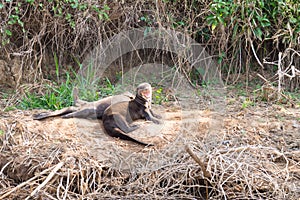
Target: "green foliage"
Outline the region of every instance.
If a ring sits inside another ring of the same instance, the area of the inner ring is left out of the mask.
[[[238,33],[244,33],[249,36],[253,34],[261,41],[263,36],[268,37],[268,30],[264,28],[271,26],[268,16],[263,12],[264,6],[264,2],[260,0],[252,0],[242,1],[238,3],[235,3],[230,0],[225,1],[223,0],[214,0],[210,6],[210,10],[211,14],[206,17],[207,21],[211,26],[212,31],[214,31],[216,27],[220,25],[233,27],[233,37],[236,37]]]
[[[297,105],[300,106],[300,89],[297,90],[293,92],[284,92],[284,96],[285,95],[296,102]]]
[[[73,101],[72,91],[75,86],[70,79],[60,84],[54,83],[53,85],[49,85],[49,84],[45,86],[45,90],[43,94],[39,94],[32,92],[27,92],[24,98],[19,101],[17,108],[24,109],[32,109],[37,108],[55,110],[70,106],[72,105]],[[99,99],[99,98],[114,94],[116,90],[116,87],[110,83],[107,78],[106,85],[105,84],[101,87],[96,88],[96,86],[94,86],[93,90],[89,89],[79,90],[81,99],[89,101],[94,101]],[[100,90],[100,94],[96,90]]]
[[[58,60],[55,53],[54,56],[55,65],[57,82],[53,82],[53,84],[44,85],[43,93],[41,94],[31,91],[27,91],[25,96],[18,102],[17,108],[24,109],[29,109],[38,108],[56,110],[67,107],[72,105],[73,101],[72,91],[75,86],[79,89],[79,98],[85,100],[90,101],[94,101],[106,96],[114,94],[118,89],[120,87],[116,87],[106,78],[101,84],[101,80],[95,75],[95,70],[91,64],[88,65],[87,68],[83,68],[83,65],[78,62],[80,69],[79,71],[83,71],[87,72],[84,75],[71,70],[72,71],[67,71],[61,74]],[[65,77],[64,79],[61,77]]]
[[[96,76],[95,69],[94,69],[92,64],[90,62],[86,68],[78,61],[76,61],[79,67],[79,72],[85,72],[84,74],[73,72],[73,74],[75,78],[74,83],[79,90],[79,95],[81,99],[88,101],[93,101],[99,99],[99,93],[97,92],[99,88],[98,88],[100,84],[100,78]]]
[[[251,100],[248,98],[244,100],[242,104],[242,108],[244,109],[250,107],[251,106],[255,106],[255,103]]]
[[[18,108],[15,106],[9,106],[5,108],[4,111],[6,112],[16,110]]]
[[[54,59],[55,65],[55,69],[57,81],[59,81],[59,64],[58,59],[56,53],[54,53]]]
[[[207,16],[207,21],[211,26],[212,31],[214,31],[214,29],[220,24],[227,26],[226,25],[227,18],[229,18],[234,10],[235,4],[234,4],[230,1],[218,0],[214,0],[212,4],[210,6],[210,11],[213,13]]]
[[[17,107],[21,109],[29,109],[38,108],[55,110],[60,109],[64,107],[71,106],[73,101],[72,92],[73,86],[70,79],[69,75],[66,76],[68,77],[66,81],[61,83],[62,84],[58,84],[54,82],[54,84],[50,85],[49,84],[45,85],[45,90],[43,94],[39,94],[28,92],[26,94],[24,98],[20,100],[18,105]]]
[[[112,84],[108,78],[105,78],[104,83],[101,85],[103,85],[100,89],[100,96],[103,97],[114,94],[117,90],[118,92],[119,87],[118,86],[116,87]]]
[[[96,15],[97,15],[99,20],[101,20],[105,19],[106,20],[110,18],[106,12],[110,9],[106,4],[102,7],[100,7],[96,4],[97,5],[92,4],[90,5],[86,3],[88,2],[81,2],[78,0],[66,0],[62,1],[50,1],[52,4],[52,10],[57,18],[64,18],[73,29],[75,29],[76,25],[76,15],[78,12],[81,13],[89,12],[94,13],[91,11],[94,11]]]
[[[289,42],[286,37],[295,39],[300,30],[300,13],[299,4],[297,0],[285,1],[279,1],[271,0],[267,2],[260,0],[250,0],[235,2],[231,0],[213,0],[209,7],[210,13],[206,18],[207,23],[211,26],[211,30],[214,31],[219,26],[229,27],[232,31],[233,40],[240,34],[246,37],[253,38],[253,36],[261,41],[265,38],[272,36],[275,32],[279,30],[283,33],[284,43]],[[288,31],[292,31],[293,35],[291,36]],[[278,26],[277,30],[272,30]]]
[[[284,27],[284,29],[280,31],[283,33],[283,43],[287,43],[291,42],[294,43],[296,42],[300,32],[300,8],[299,1],[297,0],[291,0],[287,1],[282,0],[278,1],[278,10],[276,14],[278,14],[277,17],[279,16],[283,16],[283,20],[282,24]],[[278,18],[280,19],[273,19],[279,23],[282,19]]]
[[[25,33],[24,24],[22,20],[21,19],[21,2],[20,2],[13,4],[11,3],[14,3],[10,0],[6,0],[5,2],[1,3],[0,4],[0,12],[4,9],[6,4],[11,4],[13,5],[11,9],[10,14],[7,18],[3,25],[3,31],[1,31],[2,35],[2,39],[1,44],[4,45],[8,44],[10,41],[10,39],[9,39],[13,34],[12,30],[8,27],[17,26],[21,27],[22,32]]]
[[[31,21],[26,21],[26,16],[30,16],[32,11],[40,14],[43,16],[50,16],[54,17],[50,20],[59,20],[63,24],[67,24],[74,30],[79,22],[83,20],[89,20],[85,17],[88,17],[87,12],[91,15],[96,15],[99,20],[108,20],[109,18],[107,13],[110,9],[108,5],[105,4],[101,6],[95,2],[96,3],[86,2],[88,1],[70,0],[57,1],[55,0],[44,0],[40,1],[30,0],[16,2],[11,0],[7,0],[0,3],[0,11],[3,15],[4,19],[0,27],[1,32],[2,36],[2,45],[10,44],[10,39],[15,35],[19,38],[18,30],[22,30],[24,36],[29,35],[32,30],[26,29],[26,25],[33,22]]]
[[[104,5],[102,9],[99,9],[99,7],[95,5],[94,5],[92,6],[93,10],[95,10],[97,14],[99,19],[101,20],[103,19],[107,19],[105,20],[109,19],[109,17],[107,13],[106,12],[111,9],[106,5]]]
[[[157,89],[153,90],[153,99],[152,99],[154,104],[161,104],[162,102],[166,102],[168,99],[167,100],[166,95],[163,91],[163,89],[164,88],[160,87]]]

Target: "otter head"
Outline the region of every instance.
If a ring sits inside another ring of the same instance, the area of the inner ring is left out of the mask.
[[[145,100],[151,103],[152,95],[152,89],[150,84],[148,83],[140,83],[142,84],[138,85],[137,90],[137,95],[141,97]]]

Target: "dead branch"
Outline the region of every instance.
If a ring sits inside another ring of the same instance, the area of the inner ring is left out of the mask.
[[[186,147],[185,146],[186,150],[189,154],[195,161],[197,163],[200,165],[201,169],[203,172],[204,177],[208,179],[212,178],[211,177],[211,174],[206,170],[206,166],[194,152],[187,146]]]
[[[1,199],[3,199],[11,194],[16,191],[25,186],[29,184],[36,179],[47,173],[53,169],[53,172],[56,168],[60,169],[57,167],[60,167],[65,163],[61,162],[63,163],[59,163],[55,166],[53,166],[51,167],[46,169],[37,175],[31,178],[15,187],[11,190],[7,192],[3,195],[0,198]]]
[[[61,169],[61,168],[64,164],[64,162],[59,162],[61,163],[58,163],[47,177],[43,182],[43,183],[38,186],[30,195],[30,196],[27,197],[26,200],[29,199],[42,189],[52,178],[59,169]]]

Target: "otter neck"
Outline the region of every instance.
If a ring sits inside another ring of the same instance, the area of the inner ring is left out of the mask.
[[[150,104],[149,100],[144,99],[142,96],[138,95],[136,95],[135,99],[134,99],[136,103],[146,108],[149,108]]]

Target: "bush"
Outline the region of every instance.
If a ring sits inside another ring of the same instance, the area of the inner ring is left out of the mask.
[[[277,66],[273,64],[264,64],[263,60],[272,61],[277,60],[279,52],[283,52],[289,47],[299,52],[298,42],[300,31],[300,18],[298,1],[294,0],[288,1],[272,1],[255,0],[237,1],[225,0],[203,1],[196,0],[183,2],[170,0],[159,1],[156,5],[154,2],[134,1],[101,3],[97,1],[91,1],[65,0],[61,1],[45,0],[39,1],[29,0],[18,2],[8,0],[0,3],[1,19],[1,49],[2,55],[7,55],[7,60],[13,56],[19,56],[22,60],[22,72],[32,71],[29,76],[22,76],[20,81],[31,82],[33,76],[37,82],[41,78],[48,77],[46,67],[54,68],[49,58],[56,52],[61,66],[67,66],[67,64],[74,64],[74,57],[81,62],[83,58],[91,49],[105,40],[117,34],[121,31],[139,27],[163,27],[175,29],[189,35],[197,41],[206,45],[206,49],[210,54],[218,57],[219,65],[227,84],[236,78],[238,79],[241,72],[248,73],[252,71],[258,72],[262,69],[266,69],[271,72],[270,76],[277,72]],[[288,51],[286,53],[284,68],[288,68],[289,64],[298,64]],[[294,83],[299,87],[299,81]]]

